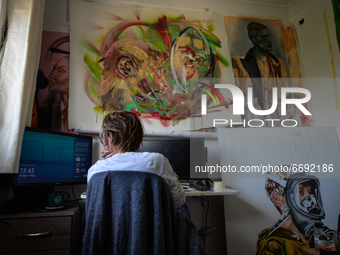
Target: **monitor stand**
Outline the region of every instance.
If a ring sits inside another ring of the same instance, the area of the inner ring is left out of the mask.
[[[205,178],[205,181],[207,189],[211,189],[210,181],[211,180],[207,178],[206,180]]]

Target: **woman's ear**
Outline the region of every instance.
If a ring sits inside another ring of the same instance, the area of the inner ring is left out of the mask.
[[[109,144],[112,144],[113,142],[113,134],[110,132],[108,132],[108,140]]]
[[[279,207],[280,209],[283,205],[283,196],[276,191],[272,191],[274,192],[271,192],[270,197],[275,206]]]

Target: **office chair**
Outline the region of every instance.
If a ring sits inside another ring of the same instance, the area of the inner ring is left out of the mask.
[[[216,230],[216,227],[214,226],[207,226],[200,228],[198,231],[198,233],[204,244],[205,244],[206,240],[206,239],[212,232]]]
[[[165,179],[153,173],[134,171],[108,171],[94,174],[89,182],[87,190],[86,209],[86,220],[83,241],[83,255],[94,254],[137,255],[142,254],[153,255],[166,254],[172,255],[189,254],[193,255],[206,253],[202,239],[199,237],[197,229],[190,219],[183,214],[178,212],[172,198],[170,189]]]
[[[216,227],[214,226],[209,226],[205,225],[207,226],[201,227],[198,231],[198,233],[204,244],[205,244],[206,239],[212,232],[216,230]],[[191,214],[189,209],[187,205],[185,204],[179,211],[184,214],[191,219]],[[208,211],[207,212],[208,214]],[[206,220],[207,222],[207,219]]]

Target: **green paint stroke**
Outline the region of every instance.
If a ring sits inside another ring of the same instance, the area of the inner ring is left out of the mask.
[[[202,30],[203,33],[209,42],[210,46],[214,48],[216,47],[219,48],[223,47],[221,45],[221,44],[220,40],[216,36],[211,33],[207,33],[207,31]]]
[[[81,41],[81,46],[93,53],[99,57],[100,57],[100,53],[97,49],[93,48],[90,44],[85,41]]]
[[[128,88],[132,95],[136,95],[138,92],[138,88],[131,87],[129,86]]]
[[[219,52],[217,50],[215,54],[219,61],[226,67],[230,66],[229,65],[229,64],[228,60]]]
[[[101,81],[101,74],[103,70],[103,69],[99,64],[98,62],[93,60],[88,54],[85,54],[83,60],[86,65],[90,71],[92,75],[97,81],[99,84]]]
[[[98,94],[98,83],[96,82],[94,77],[93,76],[89,79],[88,84],[88,90],[90,94],[96,102],[100,102],[100,98]]]
[[[336,29],[336,34],[339,50],[340,52],[340,0],[332,0],[334,16],[334,20]]]
[[[94,112],[99,114],[103,114],[104,112],[102,108],[98,106],[94,106],[93,108]]]
[[[211,32],[215,30],[215,26],[212,24],[208,24],[207,27],[207,29]]]
[[[164,43],[162,43],[162,39],[161,37],[157,38],[158,37],[157,35],[156,37],[157,33],[148,33],[141,27],[143,26],[138,26],[138,27],[141,31],[143,35],[143,38],[152,46],[156,46],[156,48],[154,49],[160,50],[164,52],[166,52]],[[151,37],[154,36],[154,38]]]
[[[211,93],[211,92],[203,88],[200,88],[207,93],[213,100],[215,104],[216,107],[217,105],[217,103],[215,99]]]

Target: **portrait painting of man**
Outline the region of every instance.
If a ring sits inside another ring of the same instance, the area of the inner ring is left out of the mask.
[[[277,95],[278,101],[276,110],[271,114],[259,117],[265,119],[274,119],[278,120],[289,119],[293,120],[300,126],[310,126],[311,122],[310,118],[301,113],[295,105],[287,105],[286,115],[282,117],[281,110],[281,97],[280,88],[287,87],[303,87],[299,62],[297,45],[293,28],[279,20],[270,20],[240,17],[225,17],[225,21],[230,53],[232,58],[232,66],[236,85],[242,90],[244,94],[248,94],[248,88],[252,88],[252,106],[258,110],[268,110],[273,106],[274,98]],[[248,107],[245,107],[245,113],[243,117],[246,120],[260,118],[249,111]],[[302,95],[291,93],[287,98],[300,98]],[[278,93],[272,89],[277,88]],[[280,122],[276,122],[279,127]]]
[[[41,56],[37,78],[35,99],[36,111],[33,117],[37,119],[35,127],[56,131],[69,132],[68,123],[69,88],[69,73],[70,38],[69,33],[57,32],[43,31]]]

